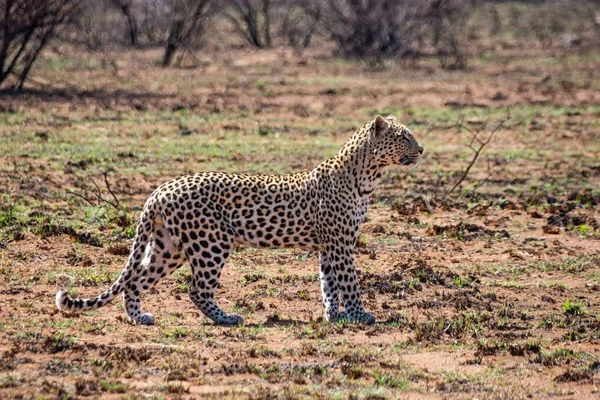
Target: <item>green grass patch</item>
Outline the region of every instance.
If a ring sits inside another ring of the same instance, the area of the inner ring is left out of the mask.
[[[103,379],[104,380],[100,380],[99,385],[102,391],[110,393],[121,393],[119,394],[126,393],[126,392],[128,388],[128,385],[119,381],[115,381]]]
[[[571,301],[570,299],[566,299],[562,306],[563,310],[564,310],[565,314],[573,316],[581,316],[585,315],[586,309],[587,308],[585,302],[581,301]]]
[[[389,373],[373,372],[373,376],[376,386],[391,388],[403,391],[406,391],[410,389],[410,381],[406,378],[395,376]]]

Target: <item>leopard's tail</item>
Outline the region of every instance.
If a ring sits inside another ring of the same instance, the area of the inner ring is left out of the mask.
[[[69,313],[76,313],[90,310],[94,310],[103,306],[112,301],[117,295],[123,291],[128,282],[137,276],[141,271],[141,263],[153,229],[154,211],[152,206],[147,203],[141,214],[140,221],[137,226],[134,241],[131,252],[125,267],[116,281],[103,293],[93,298],[70,298],[64,289],[57,292],[55,299],[56,307],[61,311]]]

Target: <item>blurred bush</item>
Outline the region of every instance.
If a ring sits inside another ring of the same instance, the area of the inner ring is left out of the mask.
[[[37,57],[50,41],[62,40],[72,44],[85,46],[88,50],[102,52],[107,63],[111,65],[110,52],[129,46],[162,46],[164,50],[161,62],[163,66],[170,66],[178,53],[177,65],[188,55],[195,61],[194,51],[201,48],[218,51],[224,48],[248,46],[259,48],[289,46],[300,51],[316,43],[323,49],[334,49],[334,55],[363,60],[368,67],[381,68],[387,60],[437,58],[443,69],[466,69],[470,56],[484,48],[495,50],[497,46],[526,48],[532,46],[559,48],[569,51],[582,51],[600,46],[600,0],[594,0],[370,0],[32,0],[0,0],[1,21],[6,30],[0,30],[0,85],[21,87]],[[17,76],[16,80],[6,84],[8,78]],[[27,43],[19,54],[22,43]]]

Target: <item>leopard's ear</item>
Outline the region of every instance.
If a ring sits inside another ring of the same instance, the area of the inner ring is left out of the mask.
[[[373,128],[374,132],[373,132],[375,136],[381,135],[388,131],[390,127],[390,125],[389,121],[385,119],[381,116],[379,115],[378,114],[373,122]]]

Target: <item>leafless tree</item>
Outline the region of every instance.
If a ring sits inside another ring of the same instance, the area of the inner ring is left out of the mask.
[[[140,34],[149,44],[164,44],[164,39],[169,28],[169,21],[165,16],[170,14],[172,10],[172,6],[171,1],[165,0],[145,0],[140,4],[139,11],[140,15],[139,19],[140,23]]]
[[[281,6],[283,10],[283,15],[279,32],[280,35],[287,38],[288,44],[295,48],[304,48],[308,47],[322,20],[323,9],[321,0],[298,0],[296,1],[291,1]]]
[[[477,0],[434,0],[430,3],[426,17],[431,25],[432,35],[432,44],[437,48],[438,56],[440,63],[443,68],[456,69],[462,69],[466,68],[469,55],[468,46],[468,38],[467,23],[479,1]]]
[[[163,68],[170,65],[175,54],[180,48],[187,49],[193,39],[197,42],[201,40],[209,23],[209,17],[218,8],[218,2],[215,0],[174,0],[169,31],[162,63]]]
[[[116,29],[108,29],[113,16],[113,7],[105,1],[82,0],[81,9],[74,21],[72,28],[72,32],[67,36],[73,43],[85,46],[89,51],[103,51],[120,42],[120,35],[116,34]]]
[[[141,43],[164,46],[169,26],[171,13],[175,0],[82,0],[81,11],[76,19],[75,30],[69,38],[76,43],[84,44],[87,48],[93,51],[103,51],[125,45],[136,45]]]
[[[126,19],[129,39],[129,43],[132,45],[136,45],[138,41],[138,25],[136,17],[132,10],[133,0],[109,0],[109,2],[121,12]]]
[[[273,7],[273,0],[225,0],[224,2],[227,6],[224,11],[226,16],[234,25],[237,32],[242,35],[247,42],[258,48],[272,47],[271,26]]]
[[[15,88],[21,90],[33,65],[43,50],[61,31],[66,25],[72,21],[72,17],[79,11],[80,0],[0,0],[0,85],[5,82],[12,75],[17,77]]]

